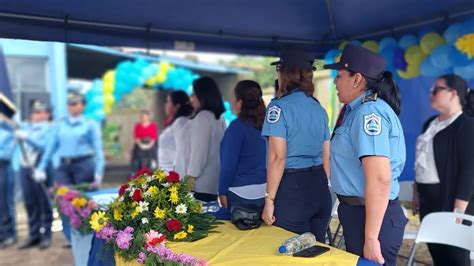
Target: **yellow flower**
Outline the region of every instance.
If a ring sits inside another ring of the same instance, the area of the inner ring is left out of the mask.
[[[84,207],[87,203],[87,199],[83,197],[77,197],[79,198],[74,198],[71,203],[74,207],[79,208],[80,208]]]
[[[97,211],[99,212],[94,212],[91,217],[90,224],[92,229],[97,232],[101,231],[104,226],[108,223],[108,219],[109,218],[105,217],[105,212],[101,211]]]
[[[62,186],[58,188],[56,194],[59,196],[64,196],[69,190],[66,186]]]
[[[131,218],[135,218],[140,212],[138,208],[139,207],[135,208],[135,209],[131,214]]]
[[[194,232],[194,226],[192,225],[188,225],[187,233],[188,233],[190,234]]]
[[[174,235],[174,239],[183,239],[187,237],[187,233],[183,231],[180,232]]]
[[[179,197],[177,193],[171,193],[169,200],[171,203],[176,205],[176,203],[177,205],[179,201]]]
[[[169,188],[169,192],[172,194],[175,193],[175,195],[178,191],[177,192],[177,187],[174,185]]]
[[[166,178],[165,173],[163,170],[159,170],[155,173],[156,175],[159,182],[165,181],[163,180]]]
[[[154,214],[155,218],[160,219],[164,219],[165,217],[166,212],[158,207],[157,207],[154,212]]]
[[[114,209],[113,216],[114,216],[114,220],[118,221],[122,221],[123,220],[123,216],[122,211],[118,209]]]
[[[153,186],[149,187],[147,191],[152,197],[156,195],[156,193],[157,195],[159,191],[157,187],[156,186]]]
[[[133,206],[131,207],[135,207],[138,206],[138,202],[135,202],[135,201],[131,204]]]

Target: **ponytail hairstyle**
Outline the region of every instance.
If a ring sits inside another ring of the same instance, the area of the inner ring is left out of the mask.
[[[366,81],[366,86],[367,90],[370,90],[380,98],[384,100],[392,109],[398,116],[401,111],[401,99],[398,85],[397,85],[393,75],[390,71],[382,71],[375,79],[366,76],[361,73],[361,74]],[[351,76],[355,75],[356,72],[349,71]]]
[[[262,90],[260,86],[257,82],[250,80],[245,80],[238,82],[234,90],[235,98],[242,101],[242,107],[239,116],[240,119],[245,122],[260,130],[262,129],[266,111],[265,105],[262,98]]]
[[[180,90],[178,91],[173,91],[169,94],[171,101],[175,106],[179,104],[179,107],[176,112],[173,118],[171,123],[175,121],[177,118],[182,117],[189,117],[193,112],[193,108],[190,101],[190,98],[184,91]]]

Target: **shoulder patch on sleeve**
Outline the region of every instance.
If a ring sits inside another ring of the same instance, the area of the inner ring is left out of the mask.
[[[281,108],[280,108],[276,106],[273,106],[268,109],[267,116],[266,118],[268,123],[275,123],[279,121],[281,113]]]
[[[364,116],[364,130],[367,135],[374,136],[380,135],[382,128],[382,124],[381,117],[377,115],[374,113],[367,115]]]

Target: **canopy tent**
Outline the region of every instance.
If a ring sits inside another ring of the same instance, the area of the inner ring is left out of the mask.
[[[284,45],[292,44],[304,46],[320,58],[329,49],[342,40],[376,38],[380,38],[386,35],[396,36],[410,32],[419,32],[425,27],[432,29],[442,28],[452,22],[474,14],[474,0],[356,0],[352,1],[342,0],[262,0],[258,1],[250,0],[233,1],[229,0],[176,0],[172,1],[160,0],[145,0],[139,1],[113,0],[95,1],[91,0],[77,1],[45,0],[0,0],[0,31],[1,37],[92,44],[108,46],[127,46],[221,52],[260,55],[277,55],[279,48]]]

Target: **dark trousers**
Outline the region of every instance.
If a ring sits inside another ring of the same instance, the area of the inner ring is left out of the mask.
[[[28,216],[29,238],[33,239],[44,238],[51,238],[51,227],[53,218],[51,205],[46,190],[47,188],[45,184],[40,184],[32,179],[32,172],[31,168],[21,168],[20,172],[23,195],[25,205]]]
[[[152,169],[152,161],[157,162],[157,145],[155,144],[151,149],[147,150],[142,150],[139,146],[135,144],[132,153],[132,164],[131,162],[133,174],[134,173],[146,166],[148,169]]]
[[[387,209],[384,216],[378,239],[380,243],[382,255],[385,261],[385,265],[396,265],[397,255],[402,243],[405,226],[408,221],[404,214],[399,201],[397,199],[389,202]],[[363,252],[365,240],[365,206],[352,206],[341,202],[338,208],[338,215],[343,228],[343,233],[347,251],[357,255],[363,257]]]
[[[201,201],[206,202],[208,202],[217,201],[218,195],[215,194],[203,193],[194,192],[194,198]]]
[[[230,210],[232,205],[237,204],[243,204],[254,205],[263,209],[265,201],[265,198],[255,199],[246,199],[241,197],[234,193],[230,191],[228,191],[227,194],[228,205],[228,209]]]
[[[68,163],[64,160],[62,161],[55,174],[56,180],[57,183],[63,185],[75,185],[83,183],[92,183],[94,180],[95,168],[95,164],[92,158],[87,158],[83,159]]]
[[[4,160],[0,160],[0,241],[10,237],[15,237],[15,230],[14,219],[11,208],[12,193],[13,193],[11,186],[10,165],[10,161]]]
[[[448,265],[452,266],[461,265],[470,265],[470,252],[464,249],[440,244],[428,244],[428,248],[433,259],[434,265]],[[420,218],[423,219],[427,215],[434,212],[449,211],[453,210],[443,210],[442,207],[443,203],[440,196],[442,188],[441,188],[440,184],[421,184],[417,183],[417,190],[419,194],[420,212]],[[466,213],[471,215],[473,214],[472,207],[468,207]]]
[[[328,187],[327,178],[322,166],[318,166],[297,172],[289,173],[284,173],[276,195],[274,214],[276,220],[274,225],[295,233],[300,234],[307,232],[311,232],[315,235],[317,240],[324,243],[326,232],[330,218],[332,205],[330,193]]]

